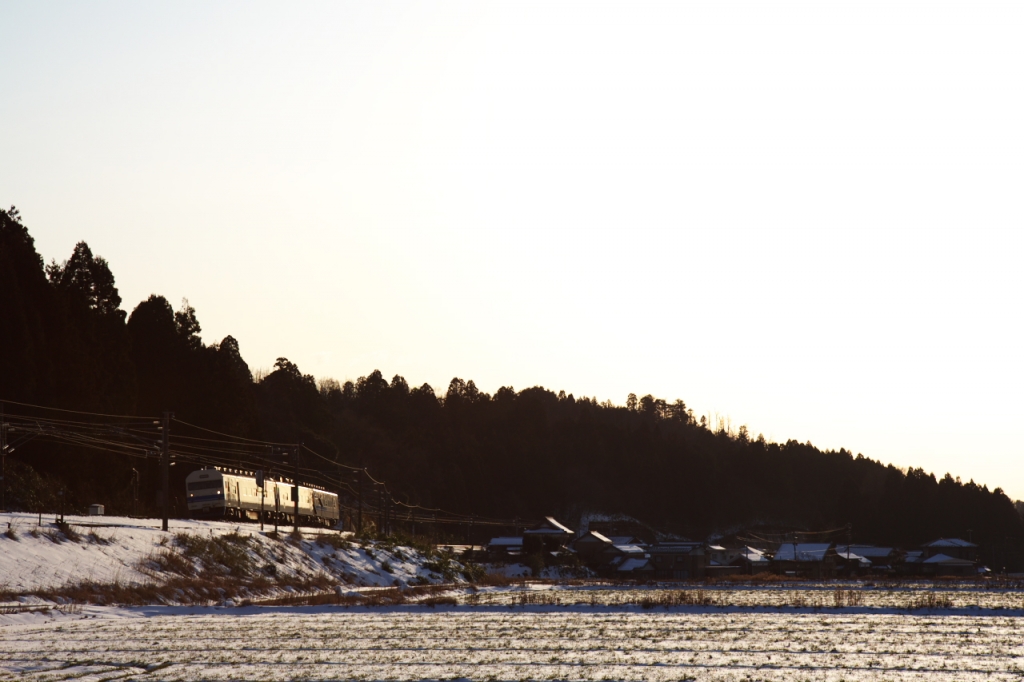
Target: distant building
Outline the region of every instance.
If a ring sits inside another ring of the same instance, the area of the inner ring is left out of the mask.
[[[538,552],[556,552],[567,546],[575,537],[575,533],[552,517],[545,517],[544,521],[530,529],[523,531],[523,553],[528,554],[534,554]]]
[[[864,575],[871,572],[872,564],[870,560],[863,556],[854,552],[850,546],[835,547],[836,554],[835,559],[837,574],[842,576],[849,577]]]
[[[941,538],[921,545],[925,559],[941,554],[955,558],[970,561],[977,561],[977,557],[978,545],[958,538]]]
[[[978,564],[973,561],[950,556],[943,554],[936,554],[921,560],[921,574],[939,576],[971,576],[978,574]]]
[[[814,579],[831,578],[835,576],[836,568],[836,553],[834,545],[830,543],[784,543],[776,550],[772,563],[774,569],[777,573]]]
[[[591,530],[573,542],[572,547],[584,564],[588,564],[603,561],[603,557],[608,550],[615,545],[614,541],[600,533]]]
[[[739,557],[741,550],[737,549],[726,548],[720,545],[708,545],[705,550],[706,555],[705,562],[705,576],[711,578],[737,574],[743,572],[743,568],[733,562]]]
[[[977,559],[978,545],[958,538],[941,538],[922,545],[922,553],[920,561],[916,566],[918,572],[923,575],[948,576],[965,576],[976,575],[979,570]]]
[[[730,564],[739,568],[741,573],[752,575],[770,571],[771,567],[771,560],[763,551],[747,546],[735,551],[736,555],[730,562]]]
[[[837,545],[836,550],[838,557],[844,557],[848,551],[866,559],[870,562],[870,573],[893,573],[904,559],[904,553],[894,547],[881,547],[869,545],[855,545]]]
[[[493,537],[487,545],[487,553],[488,559],[492,561],[517,560],[521,557],[523,549],[523,538],[517,536]]]
[[[706,556],[703,543],[691,542],[670,541],[657,543],[648,547],[647,552],[650,556],[650,562],[654,578],[661,579],[701,579],[705,577]]]
[[[657,539],[655,531],[641,523],[630,520],[618,520],[614,521],[589,521],[588,530],[598,532],[607,537],[612,538],[628,536],[639,542],[629,544],[654,544]]]
[[[560,540],[565,539],[571,539],[575,537],[575,533],[552,517],[545,517],[544,521],[530,529],[524,531],[524,537],[528,536],[545,537],[555,537]]]

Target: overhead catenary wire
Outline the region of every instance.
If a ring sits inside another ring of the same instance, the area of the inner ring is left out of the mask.
[[[156,427],[160,422],[159,418],[134,415],[124,415],[57,408],[3,399],[2,403],[35,410],[47,410],[79,417],[69,418],[13,413],[5,410],[4,419],[11,431],[100,452],[139,459],[159,460],[160,432]],[[277,453],[268,452],[273,448],[294,448],[295,444],[247,438],[199,426],[173,417],[171,423],[220,437],[212,438],[183,433],[178,428],[169,433],[168,453],[173,461],[226,468],[255,469],[273,462]],[[508,526],[516,522],[420,505],[398,499],[386,480],[377,478],[366,467],[358,467],[327,457],[305,444],[300,444],[301,450],[338,471],[332,472],[304,465],[298,471],[299,477],[311,481],[318,481],[355,496],[360,494],[341,472],[357,472],[380,490],[384,497],[381,503],[406,510],[404,517],[411,518],[414,511],[430,514],[430,522],[442,523]],[[362,505],[363,511],[378,512],[381,506],[367,498]],[[90,422],[80,417],[94,417]]]

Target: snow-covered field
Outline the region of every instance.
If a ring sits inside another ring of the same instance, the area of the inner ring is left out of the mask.
[[[417,606],[371,610],[359,608],[190,608],[88,609],[43,623],[38,613],[22,624],[0,625],[0,679],[39,680],[139,678],[149,680],[294,679],[433,680],[467,679],[666,680],[1021,680],[1024,676],[1024,651],[1019,618],[993,615],[949,615],[791,611],[725,612],[713,608],[651,611],[581,607],[450,607],[444,610]]]
[[[166,534],[155,520],[69,516],[70,531],[61,532],[45,519],[23,514],[0,514],[0,590],[9,601],[0,601],[0,680],[437,679],[964,680],[1024,680],[1024,592],[997,581],[962,583],[781,583],[638,586],[533,583],[477,588],[462,582],[429,590],[391,591],[409,598],[405,606],[356,607],[373,588],[459,581],[457,562],[387,543],[356,543],[334,531],[305,530],[301,540],[259,532],[257,525],[175,520]],[[349,606],[236,606],[213,587],[180,599],[161,591],[154,601],[179,605],[135,607],[94,605],[118,603],[115,591],[97,591],[91,604],[69,604],[63,588],[83,583],[145,585],[176,579],[200,583],[215,574],[255,587],[253,576],[273,575],[258,596],[290,594],[290,580],[340,592]],[[230,573],[240,555],[248,573]],[[506,575],[522,575],[525,566],[505,566]]]

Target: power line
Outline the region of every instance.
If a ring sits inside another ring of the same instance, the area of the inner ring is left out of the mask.
[[[0,402],[8,404],[39,409],[94,416],[108,417],[130,419],[149,419],[146,417],[133,416],[125,415],[116,415],[58,408],[25,403],[9,400],[0,399]]]

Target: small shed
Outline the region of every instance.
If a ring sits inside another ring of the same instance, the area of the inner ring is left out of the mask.
[[[88,516],[100,516],[104,515],[105,509],[104,504],[90,504],[88,510]]]
[[[496,537],[491,539],[486,547],[488,559],[496,561],[513,558],[517,558],[522,554],[523,544],[523,538],[516,536],[508,536],[504,537]]]

